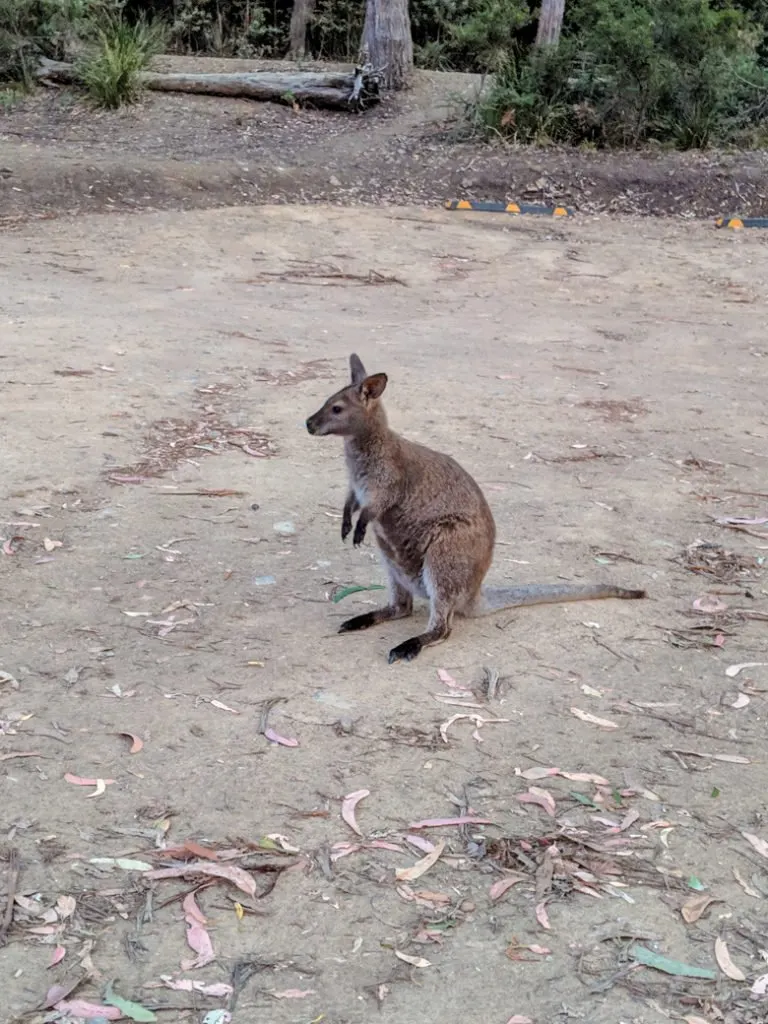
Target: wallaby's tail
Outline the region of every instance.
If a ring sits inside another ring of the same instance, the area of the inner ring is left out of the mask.
[[[607,584],[532,584],[513,587],[483,587],[475,604],[466,614],[471,617],[477,617],[501,610],[546,603],[561,603],[611,598],[628,599],[641,599],[647,596],[644,590],[627,589]]]

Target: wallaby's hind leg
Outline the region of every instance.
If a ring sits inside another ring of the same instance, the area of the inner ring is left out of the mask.
[[[394,579],[390,575],[389,584],[389,595],[390,599],[388,605],[375,611],[358,615],[343,622],[340,626],[338,632],[342,633],[366,629],[385,621],[409,617],[413,611],[413,596]]]
[[[450,636],[454,611],[452,602],[438,597],[433,597],[431,602],[429,623],[425,633],[411,638],[396,646],[389,653],[387,661],[391,664],[399,660],[412,661],[426,647],[435,645],[445,640]]]
[[[426,647],[438,644],[450,637],[455,612],[461,613],[466,603],[473,599],[487,568],[481,564],[479,572],[477,562],[478,538],[470,532],[463,535],[456,530],[435,539],[429,548],[422,573],[421,582],[430,600],[430,615],[427,629],[423,634],[411,638],[390,650],[388,659],[390,664],[400,660],[411,661]]]

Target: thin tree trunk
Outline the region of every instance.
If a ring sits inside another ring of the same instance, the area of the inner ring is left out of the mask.
[[[536,46],[550,45],[555,47],[559,43],[564,15],[565,0],[542,0],[538,24],[536,40]]]
[[[307,28],[314,11],[316,0],[294,0],[290,26],[289,58],[297,59],[303,57],[305,53]]]
[[[374,69],[384,68],[381,76],[384,87],[391,90],[398,90],[407,85],[414,67],[412,39],[408,5],[408,0],[367,0],[362,47]]]

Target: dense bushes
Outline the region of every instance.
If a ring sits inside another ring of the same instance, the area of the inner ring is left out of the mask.
[[[554,51],[519,50],[508,60],[478,111],[481,121],[503,135],[525,141],[587,142],[600,146],[635,146],[652,141],[688,148],[750,140],[768,115],[768,74],[760,62],[758,49],[763,39],[762,27],[726,2],[716,8],[707,0],[575,0],[571,7],[560,46]]]
[[[90,15],[89,0],[0,0],[0,81],[17,82],[27,86],[31,83],[39,56],[43,55],[56,59],[62,57],[82,33]]]
[[[513,140],[636,147],[653,141],[685,148],[721,143],[748,143],[758,140],[768,113],[768,0],[566,0],[563,34],[557,49],[534,47],[538,0],[409,0],[416,61],[421,67],[494,72],[492,85],[471,112],[475,127]],[[101,105],[115,105],[135,97],[138,73],[163,40],[171,50],[237,56],[284,57],[287,51],[292,0],[0,0],[0,79],[28,82],[39,55],[61,57],[79,42],[87,49],[80,66],[90,93]],[[356,56],[362,29],[365,0],[315,0],[307,34],[307,54],[317,59],[347,60]],[[163,33],[144,18],[166,25]]]

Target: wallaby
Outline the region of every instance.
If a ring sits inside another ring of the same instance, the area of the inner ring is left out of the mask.
[[[310,434],[343,436],[350,488],[344,506],[341,530],[342,541],[350,534],[354,512],[361,510],[352,539],[355,546],[361,544],[371,523],[388,579],[389,602],[385,607],[345,620],[338,632],[350,632],[412,615],[414,597],[428,598],[431,608],[426,632],[405,641],[389,651],[389,663],[414,660],[423,648],[445,641],[451,633],[454,615],[476,617],[500,610],[538,604],[608,598],[641,599],[646,591],[625,589],[610,584],[578,585],[560,584],[486,588],[482,583],[492,562],[496,531],[492,512],[477,482],[451,457],[405,439],[391,430],[380,398],[389,380],[384,372],[368,376],[358,355],[350,356],[351,383],[330,397],[305,423]]]

